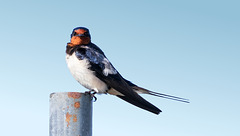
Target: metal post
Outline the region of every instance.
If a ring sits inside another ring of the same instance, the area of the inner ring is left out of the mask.
[[[50,136],[92,136],[92,99],[90,95],[85,93],[73,92],[60,92],[58,93],[52,93],[50,96],[50,127],[49,132]]]

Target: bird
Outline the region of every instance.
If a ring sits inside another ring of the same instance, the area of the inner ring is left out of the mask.
[[[89,29],[85,27],[77,27],[73,29],[73,30],[70,36],[70,42],[67,43],[66,50],[66,62],[72,76],[83,86],[89,90],[93,94],[109,94],[114,95],[125,101],[138,107],[142,109],[146,110],[155,114],[160,114],[158,113],[163,112],[157,107],[152,104],[138,94],[149,94],[155,96],[161,97],[178,101],[189,103],[188,99],[173,96],[156,92],[151,91],[139,86],[124,78],[114,67],[104,53],[96,44],[92,43]]]

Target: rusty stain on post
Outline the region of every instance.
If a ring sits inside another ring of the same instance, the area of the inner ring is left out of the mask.
[[[82,94],[77,92],[68,92],[68,97],[70,97],[71,99],[71,97],[75,99],[79,99],[80,98]]]
[[[70,123],[69,123],[72,116],[73,115],[68,114],[70,113],[68,111],[66,115],[66,120],[65,120],[67,123],[67,127],[69,127]]]
[[[50,136],[92,136],[92,99],[90,95],[88,94],[76,92],[61,92],[59,93],[52,93],[50,96],[50,127],[49,132]]]
[[[74,105],[75,108],[80,108],[80,102],[78,101],[79,102],[75,102]]]

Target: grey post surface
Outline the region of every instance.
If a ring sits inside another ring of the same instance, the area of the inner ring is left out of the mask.
[[[90,95],[85,93],[73,92],[60,92],[58,93],[52,93],[50,96],[50,122],[49,135],[52,136],[92,136],[92,99]]]

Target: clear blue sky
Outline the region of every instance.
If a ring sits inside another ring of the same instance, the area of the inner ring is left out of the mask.
[[[240,99],[240,15],[240,2],[236,0],[205,0],[197,1],[185,0],[179,1],[175,0],[163,1],[159,0],[153,1],[131,1],[127,0],[115,1],[62,1],[12,1],[0,1],[0,39],[1,45],[0,56],[1,68],[0,84],[1,130],[0,135],[13,136],[19,135],[28,136],[47,136],[49,124],[49,94],[53,92],[74,91],[87,91],[74,80],[67,68],[65,60],[65,45],[69,42],[72,29],[78,26],[84,26],[89,28],[92,36],[92,41],[102,49],[115,67],[123,76],[137,84],[151,90],[191,99],[191,103],[187,104],[150,96],[143,96],[164,112],[157,116],[133,106],[113,96],[107,95],[98,95],[98,101],[94,103],[93,136],[131,136],[135,135],[140,136],[222,136],[235,136],[240,134]]]

